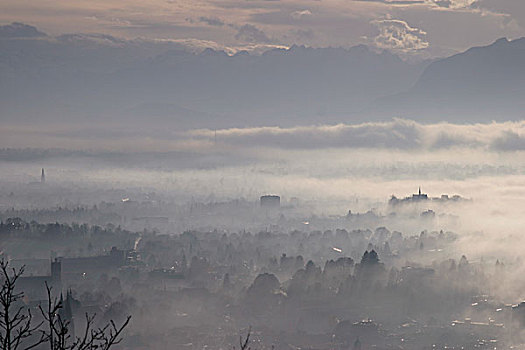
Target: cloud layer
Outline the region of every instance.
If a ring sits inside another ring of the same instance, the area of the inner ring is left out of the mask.
[[[464,125],[447,123],[431,124],[421,124],[414,121],[401,119],[395,119],[385,123],[342,124],[327,126],[307,126],[291,128],[269,127],[238,129],[229,129],[213,131],[207,130],[199,130],[191,131],[188,135],[194,142],[218,142],[224,145],[248,147],[262,147],[292,149],[348,148],[394,149],[405,150],[440,150],[453,148],[484,149],[494,151],[525,151],[525,121],[515,122],[480,124],[468,124]]]
[[[434,52],[463,50],[474,45],[482,45],[503,36],[515,37],[525,35],[525,3],[513,0],[377,0],[343,1],[334,0],[314,1],[292,0],[288,1],[204,0],[189,1],[155,0],[147,2],[131,0],[124,4],[111,0],[102,3],[82,0],[73,3],[55,2],[38,3],[14,0],[5,0],[0,7],[0,24],[22,21],[34,25],[53,35],[75,32],[88,33],[96,32],[129,38],[141,37],[150,39],[195,40],[213,42],[223,46],[237,46],[245,43],[258,44],[272,43],[282,45],[340,46],[348,47],[373,41],[381,48],[400,50],[413,53],[423,50]],[[385,21],[385,17],[397,19]],[[420,28],[425,27],[425,34]]]
[[[216,130],[202,129],[186,131],[178,131],[167,128],[147,131],[139,131],[123,127],[109,133],[105,126],[54,126],[33,128],[24,126],[4,126],[0,131],[0,148],[58,148],[82,150],[159,151],[163,152],[183,150],[188,151],[203,151],[219,149],[230,152],[264,149],[297,150],[355,149],[415,151],[430,152],[457,150],[458,149],[501,153],[525,151],[525,121],[481,124],[454,124],[450,123],[422,124],[411,120],[395,119],[389,122],[288,127],[264,127],[221,129]]]

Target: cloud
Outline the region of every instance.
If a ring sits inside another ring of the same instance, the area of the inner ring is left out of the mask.
[[[173,45],[177,48],[190,52],[195,53],[200,53],[207,49],[211,49],[215,51],[223,51],[229,55],[233,55],[240,50],[237,48],[226,46],[210,40],[204,40],[192,38],[186,39],[156,39],[152,42],[163,43],[169,43]],[[242,50],[251,51],[247,48],[242,48]],[[140,42],[137,39],[136,42]],[[147,42],[149,40],[144,40]]]
[[[443,8],[457,9],[470,8],[475,3],[479,0],[356,0],[363,2],[376,2],[391,5],[418,5],[423,4],[432,5],[436,5]]]
[[[401,151],[418,152],[454,155],[464,151],[487,155],[492,154],[508,154],[525,151],[525,121],[496,123],[458,124],[448,123],[422,124],[415,121],[403,119],[394,119],[388,122],[372,122],[357,124],[317,125],[313,126],[233,128],[212,130],[206,129],[198,129],[186,131],[154,131],[138,134],[132,129],[108,133],[106,128],[61,127],[53,126],[48,128],[6,127],[0,132],[3,147],[33,147],[37,148],[53,146],[58,148],[112,150],[122,149],[127,151],[134,150],[175,151],[188,150],[230,150],[234,153],[256,151],[264,149],[319,151],[324,152],[328,149],[354,150],[358,152],[365,150],[384,152],[397,150]]]
[[[409,5],[424,4],[427,2],[424,0],[358,0],[356,1],[367,2],[374,2],[386,4],[391,5]]]
[[[514,131],[508,130],[503,132],[501,136],[496,139],[492,142],[491,146],[493,150],[502,151],[521,151],[525,150],[525,135],[520,135]]]
[[[38,31],[36,27],[17,22],[10,23],[12,24],[0,26],[0,38],[26,38],[43,37],[47,35],[42,32]]]
[[[142,39],[138,39],[129,41],[139,43],[142,41],[148,42],[167,43],[173,44],[175,48],[184,50],[193,53],[198,54],[207,49],[211,49],[215,51],[222,51],[231,56],[243,52],[247,52],[254,55],[260,55],[268,51],[276,49],[282,49],[286,50],[290,47],[283,45],[265,43],[252,43],[237,45],[225,45],[209,40],[205,40],[193,38],[186,39],[156,39],[152,40]]]
[[[200,17],[199,18],[199,22],[205,23],[211,26],[224,26],[225,24],[225,22],[218,18],[214,17],[208,17],[202,16]]]
[[[291,17],[296,20],[298,20],[304,17],[311,16],[312,16],[312,12],[309,10],[299,10],[291,13]]]
[[[362,2],[373,2],[385,4],[390,5],[419,5],[424,4],[443,8],[456,9],[461,9],[470,8],[480,0],[356,0]]]
[[[315,34],[313,30],[309,28],[307,29],[299,29],[293,30],[291,31],[292,35],[293,35],[299,39],[308,40],[315,38]]]
[[[379,34],[373,39],[375,46],[381,49],[386,49],[403,52],[412,52],[428,48],[429,44],[425,38],[427,33],[420,29],[410,26],[406,21],[395,19],[383,19],[379,20],[370,21],[378,28]]]
[[[473,4],[477,2],[477,0],[431,0],[432,3],[440,7],[454,9],[462,9],[471,8]]]
[[[221,141],[236,146],[247,145],[286,148],[316,148],[339,147],[373,148],[392,147],[404,149],[417,147],[420,142],[417,131],[417,126],[413,121],[397,120],[391,123],[370,123],[355,125],[342,124],[330,126],[311,126],[291,128],[269,127],[219,130],[216,135]],[[196,131],[192,134],[197,137],[209,137],[208,131]]]
[[[255,26],[251,24],[246,24],[238,28],[238,32],[235,36],[236,39],[244,42],[255,43],[268,43],[272,41],[262,30]]]
[[[200,39],[191,37],[178,39],[164,38],[153,38],[141,37],[130,39],[105,34],[95,33],[86,33],[64,34],[57,36],[51,36],[41,32],[35,27],[19,23],[14,23],[10,25],[0,26],[0,39],[5,38],[13,40],[23,40],[30,37],[41,37],[46,40],[72,46],[73,47],[81,45],[94,45],[110,47],[120,47],[133,46],[137,47],[141,45],[147,46],[153,44],[161,44],[170,45],[171,49],[183,50],[197,54],[207,49],[211,49],[217,51],[223,51],[229,55],[234,55],[239,52],[243,51],[259,55],[269,50],[278,49],[288,49],[290,46],[265,43],[251,43],[235,45],[227,45],[211,40]],[[217,25],[221,19],[211,17],[206,20]],[[186,20],[191,23],[195,23],[195,20],[189,19]],[[93,16],[92,20],[102,20]],[[235,26],[225,23],[223,24],[236,28]]]
[[[51,33],[101,33],[129,38],[139,37],[180,39],[195,38],[214,41],[226,45],[238,45],[248,42],[266,43],[271,42],[290,46],[294,44],[307,44],[317,47],[327,46],[348,47],[363,43],[363,38],[372,38],[377,35],[376,28],[370,21],[390,14],[395,18],[400,18],[415,26],[425,22],[425,30],[432,34],[432,47],[445,47],[458,51],[486,43],[488,39],[505,36],[516,37],[525,35],[523,24],[525,5],[517,0],[419,0],[303,1],[298,0],[280,1],[213,0],[193,1],[177,1],[167,0],[155,3],[133,0],[116,7],[116,2],[109,0],[94,7],[92,2],[84,0],[66,4],[61,2],[32,2],[13,0],[5,0],[0,15],[0,23],[9,23],[14,20],[35,23]],[[305,40],[303,36],[291,35],[291,31],[306,23],[315,32],[315,36]],[[428,42],[419,35],[410,32],[403,41],[405,47],[409,38],[416,40],[416,48]],[[383,45],[391,47],[396,36],[389,32],[378,40]],[[245,22],[257,26],[257,31],[252,27],[244,27]],[[242,27],[237,37],[244,39],[235,41],[233,36]],[[460,32],[461,36],[450,34]],[[433,51],[425,51],[434,56]]]
[[[431,124],[421,124],[414,121],[402,119],[395,119],[390,122],[312,126],[306,126],[290,128],[270,127],[224,129],[215,131],[205,130],[193,130],[186,134],[194,143],[215,141],[215,135],[221,144],[234,147],[253,148],[262,147],[286,149],[313,149],[336,148],[378,149],[421,150],[434,151],[454,148],[473,149],[482,149],[494,151],[520,151],[525,150],[525,121],[515,122],[464,125],[447,123]]]
[[[56,37],[57,40],[65,44],[77,45],[81,43],[91,43],[104,46],[122,47],[131,42],[124,39],[114,37],[109,35],[101,34],[84,34],[81,33],[77,34],[66,34]]]

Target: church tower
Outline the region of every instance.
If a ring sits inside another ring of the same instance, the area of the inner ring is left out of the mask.
[[[45,183],[45,172],[43,167],[41,170],[41,183]]]

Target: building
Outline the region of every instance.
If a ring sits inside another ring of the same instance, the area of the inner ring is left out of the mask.
[[[421,187],[419,187],[418,192],[417,194],[413,194],[412,196],[412,200],[414,201],[427,200],[429,199],[427,194],[422,193],[421,191]]]
[[[84,257],[70,258],[65,257],[60,259],[65,279],[70,280],[75,280],[79,278],[92,278],[97,277],[101,274],[116,270],[125,265],[127,256],[127,251],[112,247],[111,251],[106,255]]]
[[[270,208],[279,208],[280,206],[280,196],[274,195],[265,195],[260,197],[260,203],[261,207]]]
[[[45,183],[45,172],[43,167],[41,170],[41,183]]]
[[[46,285],[51,288],[55,296],[62,292],[62,278],[61,260],[56,259],[51,262],[51,274],[42,276],[21,276],[17,281],[16,287],[18,291],[24,293],[24,298],[26,302],[40,302],[48,299]]]
[[[420,186],[417,193],[406,197],[401,199],[393,195],[389,201],[389,205],[405,204],[412,203],[425,202],[429,201],[439,203],[453,202],[457,202],[465,200],[464,198],[458,195],[454,195],[450,197],[449,195],[444,194],[439,197],[428,197],[428,195],[422,192]]]

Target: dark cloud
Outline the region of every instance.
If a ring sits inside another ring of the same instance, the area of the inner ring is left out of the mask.
[[[485,145],[481,141],[467,137],[464,135],[458,135],[448,134],[444,131],[437,136],[437,138],[428,146],[432,149],[436,150],[443,149],[447,149],[455,147],[462,147],[469,148],[482,147]]]
[[[203,17],[199,17],[199,22],[205,23],[211,26],[224,26],[225,24],[225,22],[218,18],[214,17],[207,17],[201,16]]]
[[[375,2],[387,4],[392,5],[406,5],[419,4],[423,4],[426,2],[423,0],[356,0],[354,1],[369,2]]]
[[[42,32],[38,31],[36,27],[17,22],[14,22],[8,25],[0,26],[0,38],[26,38],[43,37],[47,35]]]
[[[505,131],[503,135],[495,140],[494,141],[491,146],[492,149],[498,151],[521,151],[525,150],[525,138],[517,133],[512,131]]]
[[[299,39],[303,39],[310,40],[314,38],[315,36],[315,34],[313,30],[311,29],[296,29],[298,30],[293,30],[292,33]]]
[[[235,36],[236,39],[246,42],[255,43],[270,43],[271,40],[262,30],[255,26],[250,24],[246,24],[238,28],[238,32]]]
[[[477,4],[478,0],[432,0],[432,4],[433,3],[438,6],[443,8],[456,9],[472,9],[477,7]]]
[[[452,5],[452,1],[450,0],[434,0],[433,2],[440,7],[443,7],[448,8]]]

